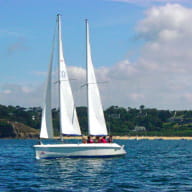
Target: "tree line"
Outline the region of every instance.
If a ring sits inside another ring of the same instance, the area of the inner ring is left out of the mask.
[[[146,108],[143,104],[138,108],[133,108],[129,107],[127,108],[116,106],[112,106],[106,109],[104,112],[106,123],[110,135],[141,135],[168,136],[192,136],[192,111],[188,110],[173,111],[167,110],[159,110],[155,108]],[[41,119],[41,114],[42,110],[41,107],[32,107],[26,108],[18,106],[10,106],[0,105],[0,120],[14,121],[26,124],[26,125],[36,129],[40,129]],[[87,107],[77,107],[77,113],[82,132],[85,136],[87,133],[87,129],[88,125],[87,120]],[[54,130],[56,135],[59,135],[59,110],[53,107],[52,112],[53,120],[53,124]],[[4,123],[0,123],[0,127],[2,126],[6,127],[5,121]]]

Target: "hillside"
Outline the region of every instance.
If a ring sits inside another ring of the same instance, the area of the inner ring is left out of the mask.
[[[125,108],[116,106],[112,106],[108,108],[104,111],[106,123],[108,128],[109,134],[123,136],[165,136],[192,136],[192,110],[182,110],[178,111],[164,110],[160,110],[153,108],[147,108],[142,104],[138,109],[129,107]],[[0,122],[0,137],[29,138],[33,137],[37,137],[41,123],[41,107],[34,107],[26,108],[18,106],[8,106],[0,105],[0,119],[4,120]],[[83,135],[87,135],[88,130],[87,115],[87,107],[77,107],[77,113],[81,129]],[[59,113],[58,109],[53,108],[52,110],[54,133],[55,137],[60,135],[59,126]]]
[[[38,130],[25,125],[23,123],[15,122],[4,120],[0,120],[0,138],[38,138],[39,134],[39,132]]]

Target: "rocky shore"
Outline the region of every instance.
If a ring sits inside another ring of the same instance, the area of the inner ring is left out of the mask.
[[[0,128],[0,138],[21,138],[25,139],[32,138],[38,138],[39,136],[39,132],[38,130],[25,125],[25,124],[17,122],[15,122],[4,120],[0,120],[1,125]]]

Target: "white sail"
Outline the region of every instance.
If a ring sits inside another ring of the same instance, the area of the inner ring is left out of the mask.
[[[40,138],[53,138],[53,131],[52,120],[51,103],[51,95],[52,75],[52,71],[53,53],[53,49],[52,52],[49,67],[47,79],[46,83],[46,87],[45,92],[44,101],[42,113],[41,126],[40,134]]]
[[[61,133],[65,135],[81,135],[81,133],[79,123],[77,117],[76,109],[74,103],[72,92],[65,63],[63,53],[61,26],[61,22],[60,15],[58,15],[58,34],[59,48],[58,46],[59,52],[59,75],[58,73],[59,79],[59,88],[60,116],[60,121]]]
[[[114,143],[74,143],[67,144],[65,143],[45,144],[41,142],[40,144],[34,145],[36,155],[36,159],[62,158],[72,158],[81,157],[79,158],[114,157],[121,156],[126,154],[124,147]],[[64,61],[62,43],[61,34],[61,30],[60,15],[58,15],[59,33],[59,80],[59,96],[60,106],[61,128],[61,134],[70,135],[79,135],[81,134],[73,99],[72,93],[67,73],[66,66]],[[91,57],[91,53],[89,39],[88,23],[86,21],[87,41],[87,83],[88,103],[89,135],[101,136],[102,135],[107,135],[107,131],[100,97],[93,66]],[[52,58],[51,61],[48,76],[45,101],[42,118],[41,137],[46,138],[50,137],[52,134],[48,128],[52,127],[51,108],[51,78]]]
[[[101,100],[97,83],[93,66],[91,55],[91,51],[89,35],[89,28],[87,20],[86,21],[86,32],[87,40],[86,38],[87,44],[87,81],[88,107],[88,123],[89,135],[107,135],[107,130],[105,121],[104,116]]]

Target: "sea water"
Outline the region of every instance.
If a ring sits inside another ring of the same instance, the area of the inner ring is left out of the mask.
[[[26,192],[47,191],[86,192],[91,192],[95,191],[102,192],[120,192],[124,191],[143,192],[176,191],[180,192],[185,191],[192,191],[192,141],[184,140],[177,140],[173,141],[163,140],[117,140],[117,142],[124,145],[127,152],[126,156],[121,158],[99,159],[63,159],[41,160],[36,160],[33,147],[32,146],[37,143],[37,140],[4,140],[0,140],[0,192],[15,192],[19,191]]]

